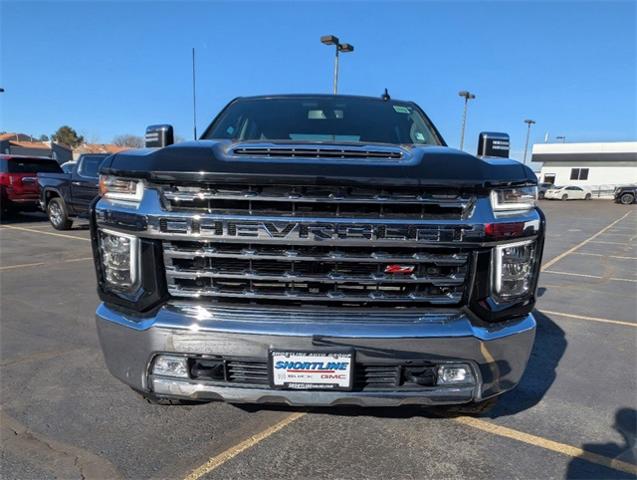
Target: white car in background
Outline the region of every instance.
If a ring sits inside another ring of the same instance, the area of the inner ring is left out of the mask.
[[[568,200],[579,199],[590,200],[592,196],[591,190],[586,187],[570,185],[568,186],[554,186],[550,188],[545,192],[544,197],[546,199]]]

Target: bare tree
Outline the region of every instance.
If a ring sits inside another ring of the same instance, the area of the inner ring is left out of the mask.
[[[113,142],[116,145],[124,147],[135,148],[140,148],[144,146],[144,141],[141,137],[130,134],[122,134],[114,137]]]

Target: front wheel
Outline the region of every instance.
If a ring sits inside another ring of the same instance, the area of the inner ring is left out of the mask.
[[[625,193],[621,195],[620,200],[621,204],[626,205],[632,204],[634,202],[635,198],[633,194],[629,193]]]
[[[568,195],[567,194],[563,194],[565,195],[562,195],[561,199],[562,201],[566,201],[568,199]]]
[[[585,200],[591,200],[592,196],[590,193],[587,193],[585,196]]]
[[[63,201],[58,197],[51,199],[47,205],[47,212],[50,223],[57,230],[67,230],[71,228],[72,224]]]

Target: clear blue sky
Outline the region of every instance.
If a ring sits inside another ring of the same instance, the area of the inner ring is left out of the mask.
[[[171,122],[180,136],[191,139],[191,47],[198,49],[198,125],[200,133],[222,106],[236,96],[269,93],[300,92],[330,93],[334,51],[318,42],[321,34],[334,34],[355,46],[356,52],[342,56],[339,92],[377,96],[387,87],[394,98],[415,100],[426,110],[451,146],[458,145],[463,100],[456,93],[465,88],[477,94],[469,109],[466,148],[474,149],[480,129],[510,132],[514,156],[521,156],[526,128],[524,118],[536,119],[531,141],[543,141],[545,133],[567,136],[567,141],[636,140],[637,78],[636,2],[340,2],[191,2],[15,2],[0,0],[1,56],[0,85],[7,91],[0,95],[0,130],[50,135],[62,124],[70,124],[89,140],[107,142],[120,133],[142,134],[147,123]]]

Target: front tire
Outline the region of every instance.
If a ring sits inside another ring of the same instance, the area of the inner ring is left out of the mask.
[[[563,194],[561,198],[562,201],[566,201],[568,199],[568,195],[567,194]]]
[[[620,199],[620,203],[624,205],[628,205],[632,204],[635,200],[635,198],[633,194],[629,193],[625,193],[621,195]]]
[[[590,193],[587,193],[585,196],[585,200],[591,200],[592,196]]]
[[[69,230],[72,225],[72,220],[70,219],[65,205],[61,198],[57,197],[51,199],[47,205],[47,215],[52,226],[57,230]]]

